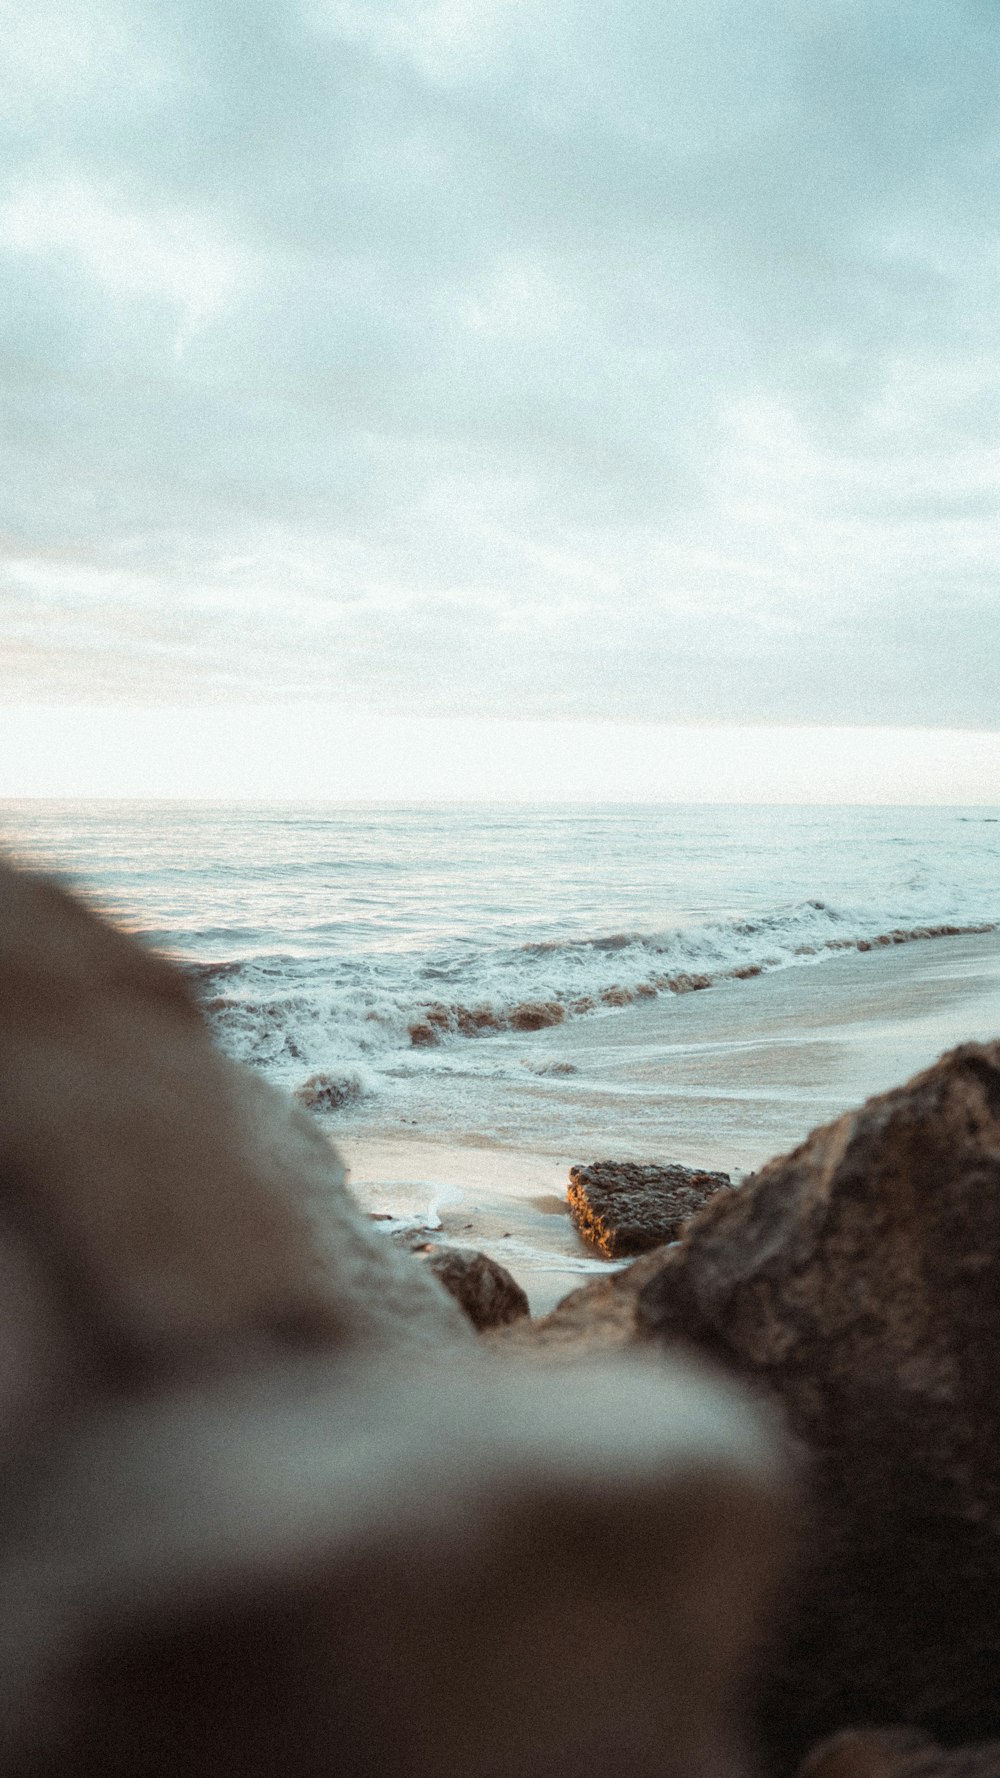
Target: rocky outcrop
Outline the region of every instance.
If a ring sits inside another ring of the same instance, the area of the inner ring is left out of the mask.
[[[796,1152],[771,1162],[737,1193],[719,1193],[646,1284],[638,1300],[642,1324],[658,1340],[693,1344],[777,1399],[813,1461],[813,1510],[808,1539],[810,1562],[764,1710],[772,1747],[786,1766],[823,1734],[851,1724],[911,1723],[950,1742],[1000,1735],[997,1652],[1000,1647],[1000,1210],[1000,1044],[969,1044],[901,1088],[817,1131]]]
[[[605,1257],[613,1259],[642,1253],[678,1238],[681,1228],[719,1191],[733,1188],[729,1174],[703,1171],[683,1166],[604,1161],[570,1168],[567,1198],[573,1219],[582,1237],[594,1244]]]
[[[734,1715],[789,1544],[787,1487],[778,1439],[745,1393],[681,1361],[655,1366],[637,1359],[549,1374],[488,1352],[435,1278],[362,1219],[345,1190],[340,1164],[309,1116],[220,1057],[176,973],[51,885],[0,866],[0,1767],[17,1778],[330,1778],[602,1778],[608,1771],[707,1778],[736,1769]]]

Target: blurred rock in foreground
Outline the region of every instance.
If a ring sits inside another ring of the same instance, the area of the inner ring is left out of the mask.
[[[645,1330],[665,1343],[685,1341],[752,1381],[764,1396],[778,1399],[813,1461],[810,1564],[764,1710],[775,1758],[787,1767],[824,1733],[853,1724],[913,1724],[950,1742],[1000,1735],[1000,1240],[1000,1044],[968,1044],[902,1087],[818,1130],[794,1153],[771,1162],[736,1194],[719,1194],[661,1261],[638,1297]]]
[[[339,1161],[307,1115],[217,1053],[177,973],[49,884],[0,864],[0,1765],[9,1778],[534,1778],[714,1778],[740,1770],[736,1723],[790,1545],[786,1469],[768,1416],[739,1389],[686,1362],[636,1357],[551,1373],[477,1347],[466,1318],[425,1267],[369,1227],[347,1194]]]
[[[810,1753],[800,1768],[796,1778],[1000,1778],[1000,1741],[945,1748],[933,1742],[914,1729],[898,1728],[879,1730],[845,1730],[829,1738]]]

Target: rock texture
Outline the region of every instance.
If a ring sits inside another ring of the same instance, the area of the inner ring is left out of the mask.
[[[782,1562],[787,1534],[780,1473],[766,1428],[735,1392],[681,1365],[588,1367],[553,1377],[453,1355],[447,1368],[345,1364],[332,1373],[314,1359],[119,1406],[75,1425],[6,1512],[0,1549],[0,1753],[7,1778],[330,1778],[599,1778],[620,1770],[635,1778],[713,1778],[736,1769],[733,1714]]]
[[[1000,1044],[969,1044],[901,1088],[817,1131],[794,1153],[771,1162],[736,1194],[719,1194],[645,1286],[638,1301],[642,1322],[660,1340],[691,1342],[779,1399],[814,1463],[814,1515],[809,1535],[811,1559],[765,1709],[772,1745],[787,1766],[824,1733],[853,1724],[910,1723],[952,1742],[1000,1735],[1000,1392]]]
[[[331,1341],[340,1344],[423,1337],[435,1348],[445,1333],[461,1339],[466,1325],[417,1267],[375,1236],[347,1193],[340,1161],[311,1118],[288,1098],[219,1054],[179,972],[94,915],[57,885],[0,863],[0,1230],[6,1265],[39,1297],[38,1315],[78,1376],[127,1383],[174,1372],[250,1340],[277,1353]]]
[[[512,1778],[596,1778],[617,1769],[639,1778],[712,1778],[735,1769],[734,1715],[789,1540],[786,1483],[777,1438],[745,1394],[681,1362],[581,1366],[554,1376],[485,1351],[434,1277],[370,1226],[348,1198],[337,1159],[307,1115],[220,1057],[176,973],[53,886],[0,865],[0,1757],[11,1778]]]
[[[508,1325],[530,1315],[529,1302],[526,1293],[502,1264],[476,1250],[431,1244],[425,1256],[425,1263],[436,1278],[456,1301],[478,1331]]]
[[[635,1255],[676,1239],[685,1223],[719,1191],[733,1188],[729,1174],[691,1169],[678,1164],[669,1166],[606,1161],[570,1168],[567,1197],[574,1222],[582,1236],[594,1244],[607,1259]]]
[[[910,1728],[883,1730],[845,1730],[829,1738],[810,1753],[800,1768],[797,1778],[1000,1778],[1000,1741],[944,1748]]]

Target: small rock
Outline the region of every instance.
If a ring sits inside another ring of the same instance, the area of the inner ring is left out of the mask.
[[[364,1091],[361,1081],[353,1075],[335,1076],[325,1073],[318,1073],[311,1076],[295,1091],[294,1096],[298,1103],[309,1109],[327,1111],[339,1109],[360,1099]]]
[[[570,1168],[567,1200],[579,1233],[610,1259],[642,1253],[675,1239],[683,1225],[695,1215],[716,1192],[733,1189],[729,1174],[692,1169],[676,1164],[667,1166],[608,1161]]]
[[[530,1315],[528,1299],[524,1291],[504,1266],[479,1251],[445,1246],[429,1246],[426,1263],[438,1280],[455,1299],[478,1330],[503,1326]]]

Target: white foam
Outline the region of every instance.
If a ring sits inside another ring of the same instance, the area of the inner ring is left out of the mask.
[[[226,1052],[294,1087],[319,1070],[356,1080],[359,1096],[386,1090],[391,1080],[424,1075],[494,1073],[508,1065],[489,1053],[490,1038],[499,1030],[516,1035],[579,1017],[613,1017],[624,1008],[659,995],[694,991],[722,980],[796,967],[816,967],[843,949],[917,941],[948,925],[974,931],[992,923],[971,918],[918,918],[912,908],[903,919],[879,907],[843,909],[814,898],[752,917],[702,921],[650,933],[621,933],[526,944],[484,946],[472,953],[464,944],[437,953],[433,966],[425,955],[393,952],[379,958],[251,958],[222,965],[216,980],[202,968],[200,985],[208,1018]],[[565,1071],[567,1064],[529,1056],[526,1063],[536,1074]]]

